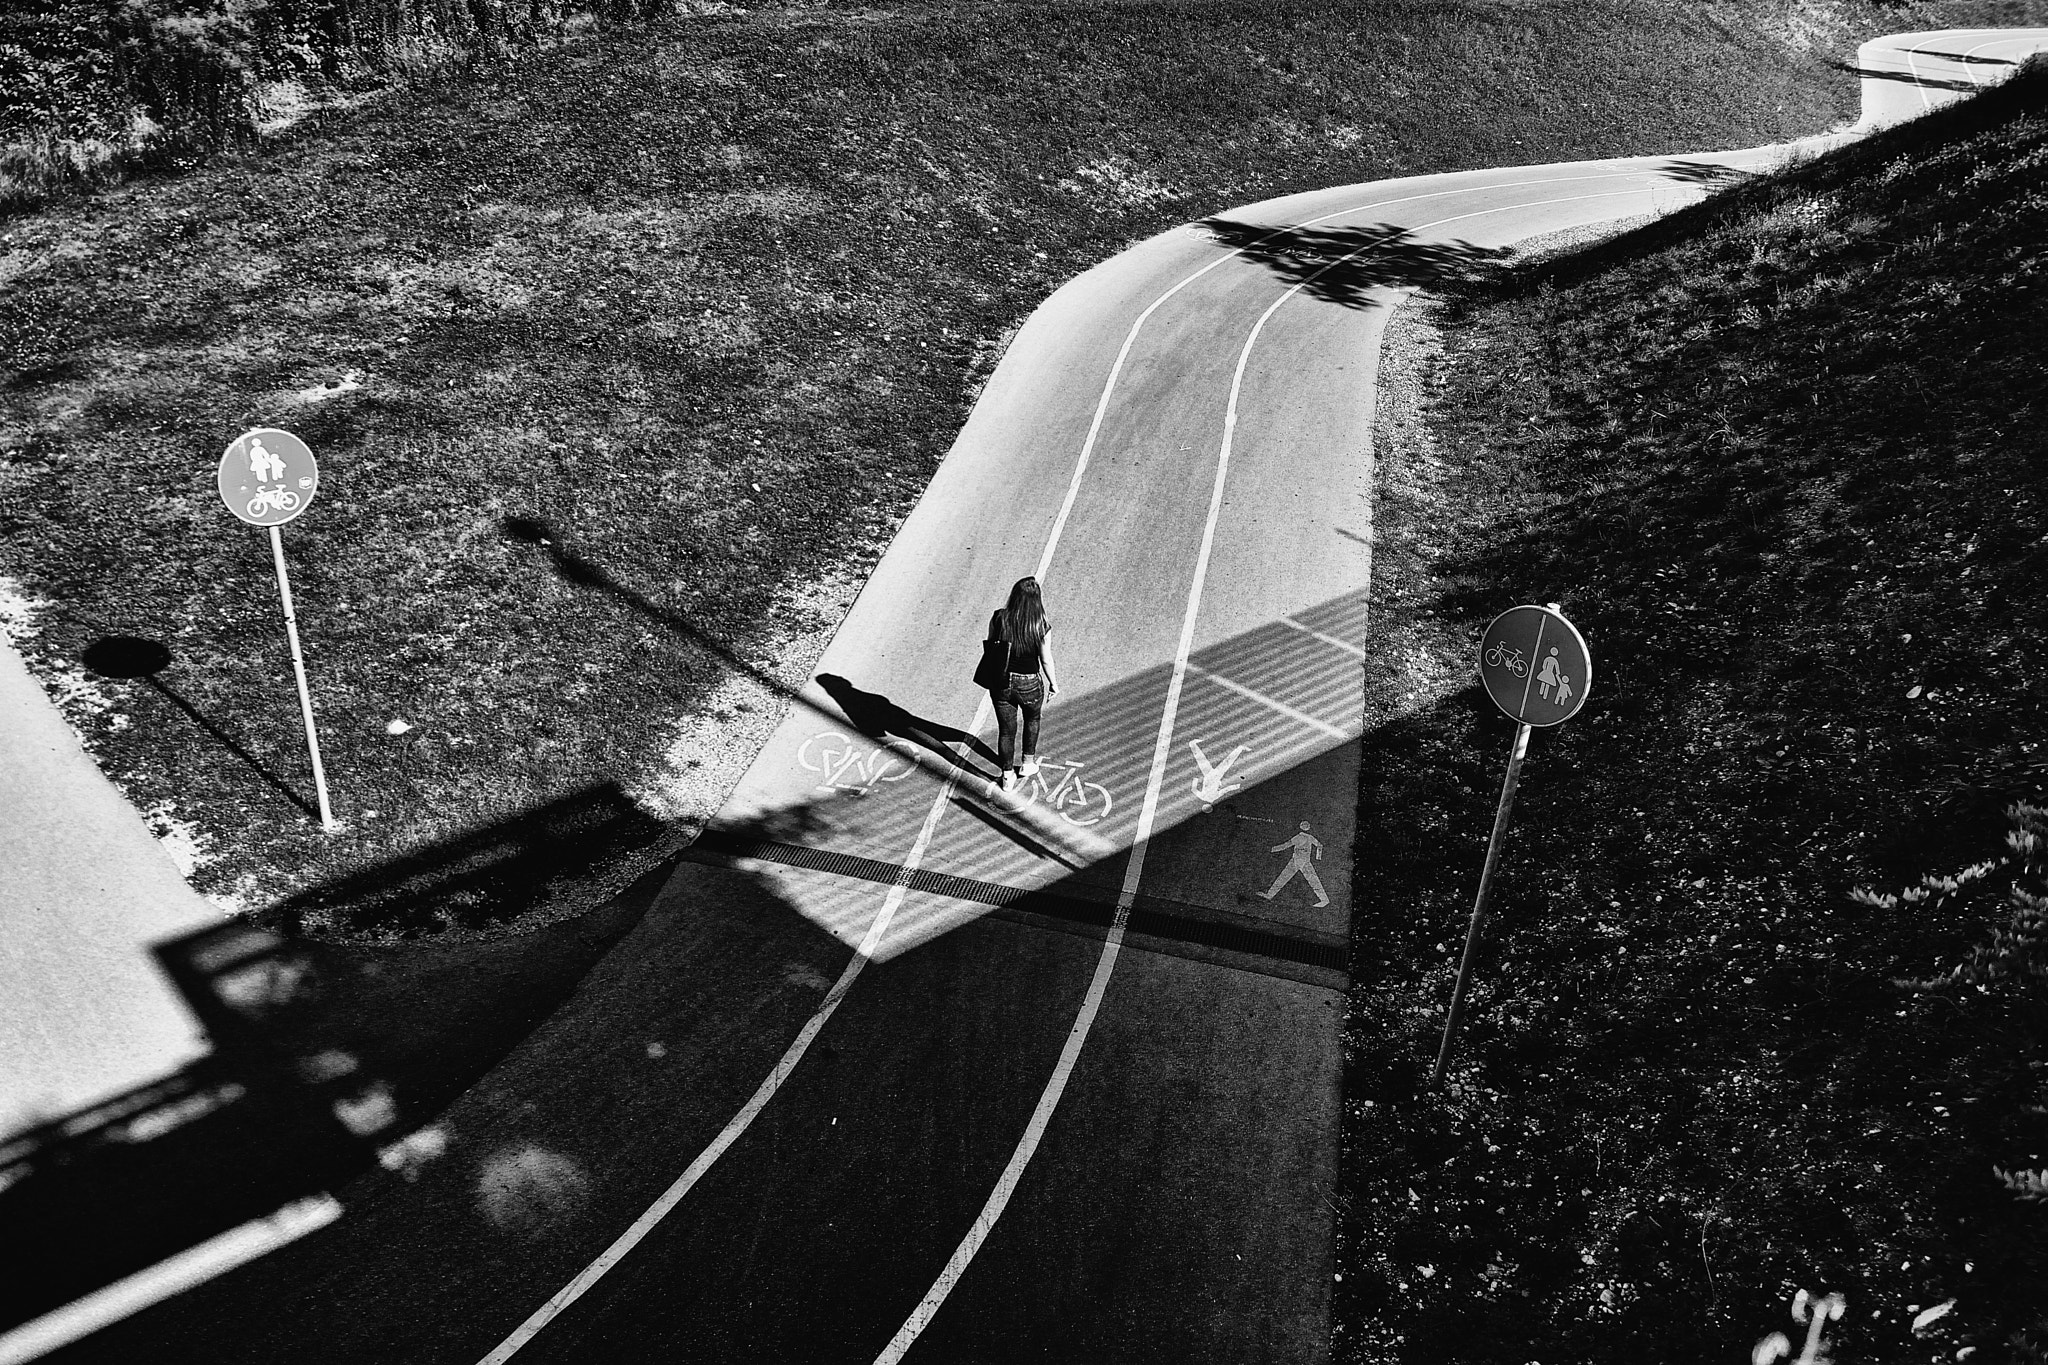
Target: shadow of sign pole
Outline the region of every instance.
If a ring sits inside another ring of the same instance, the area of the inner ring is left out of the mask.
[[[1479,646],[1479,673],[1489,695],[1518,726],[1507,769],[1436,1063],[1429,1083],[1441,1083],[1463,1012],[1472,967],[1485,922],[1488,899],[1533,727],[1559,725],[1582,709],[1592,681],[1592,660],[1582,635],[1562,615],[1556,603],[1519,606],[1497,616],[1483,634]]]
[[[317,818],[318,810],[252,753],[158,675],[174,662],[170,650],[159,641],[128,635],[103,635],[85,648],[79,656],[80,664],[97,676],[125,680],[140,680],[150,686],[309,818]]]

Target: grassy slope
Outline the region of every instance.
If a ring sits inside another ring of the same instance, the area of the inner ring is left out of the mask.
[[[666,734],[709,702],[723,671],[704,638],[751,657],[806,621],[774,618],[793,587],[868,566],[942,454],[1001,338],[1056,283],[1143,233],[1283,191],[1410,172],[1604,154],[1749,144],[1826,127],[1854,113],[1854,80],[1822,63],[1884,24],[1976,15],[1984,5],[1892,12],[1838,5],[1860,28],[1801,21],[1811,7],[1410,1],[1372,4],[1074,4],[838,12],[772,10],[612,35],[410,91],[242,160],[9,221],[0,258],[0,571],[48,606],[25,629],[29,657],[54,687],[95,638],[123,634],[164,641],[175,657],[161,679],[248,760],[151,687],[102,681],[70,711],[102,762],[138,804],[195,826],[202,888],[260,900],[598,781],[658,784]],[[349,834],[326,841],[286,796],[311,790],[263,535],[228,518],[211,488],[220,449],[258,422],[297,430],[324,460],[320,502],[285,531],[327,765]],[[503,518],[535,518],[666,616],[565,580]],[[311,405],[290,396],[353,370],[363,387]]]
[[[2040,878],[2002,847],[2006,804],[2048,793],[2048,694],[2041,689],[2040,605],[2047,593],[2048,70],[1989,96],[1784,176],[1745,185],[1590,252],[1561,257],[1448,307],[1428,425],[1444,458],[1433,493],[1383,502],[1380,619],[1387,654],[1438,657],[1464,690],[1369,734],[1364,767],[1340,1311],[1353,1360],[1732,1360],[1778,1325],[1794,1289],[1845,1291],[1851,1311],[1829,1334],[1846,1361],[2048,1359],[2048,1218],[2004,1189],[1992,1168],[2040,1167],[2048,1151],[2041,1085],[2048,998],[2038,978],[1916,995],[1893,980],[1944,973],[2012,916],[2004,888]],[[1532,743],[1462,1047],[1442,1099],[1425,1086],[1512,728],[1470,684],[1469,644],[1497,610],[1558,599],[1600,660],[1588,711]],[[1853,901],[1849,894],[2002,858],[1972,891]],[[1953,1298],[1955,1310],[1914,1334],[1915,1313]]]

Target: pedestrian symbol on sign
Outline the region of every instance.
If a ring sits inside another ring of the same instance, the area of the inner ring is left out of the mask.
[[[250,469],[259,482],[278,482],[284,480],[285,464],[281,458],[265,448],[260,437],[252,438],[249,456]]]

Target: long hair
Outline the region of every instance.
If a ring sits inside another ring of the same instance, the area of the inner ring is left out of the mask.
[[[1035,577],[1024,577],[1014,584],[1002,615],[1001,637],[1014,647],[1037,648],[1048,631],[1048,623],[1042,604],[1040,586]]]

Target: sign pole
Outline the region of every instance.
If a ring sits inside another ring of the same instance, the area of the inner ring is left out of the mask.
[[[322,830],[333,834],[337,829],[329,801],[279,529],[308,508],[316,494],[319,481],[317,462],[310,448],[294,434],[277,428],[259,427],[239,435],[224,451],[217,470],[217,489],[224,505],[239,521],[268,528],[276,575],[316,788]]]
[[[273,524],[268,527],[284,618],[296,679],[316,789],[318,804],[323,830],[331,833],[336,827],[331,811],[315,727],[314,717],[296,624],[279,527]]]
[[[1559,725],[1582,710],[1593,679],[1593,656],[1579,631],[1563,616],[1558,603],[1518,606],[1498,615],[1483,633],[1479,645],[1479,676],[1487,694],[1519,726],[1506,773],[1431,1085],[1441,1082],[1465,1005],[1471,970],[1485,922],[1489,894],[1532,728]]]
[[[1461,1019],[1471,968],[1484,925],[1488,898],[1504,834],[1516,794],[1521,766],[1525,756],[1532,728],[1528,723],[1521,723],[1514,742],[1484,865],[1439,1053],[1431,1079],[1432,1086],[1439,1083],[1445,1071],[1456,1031]]]

